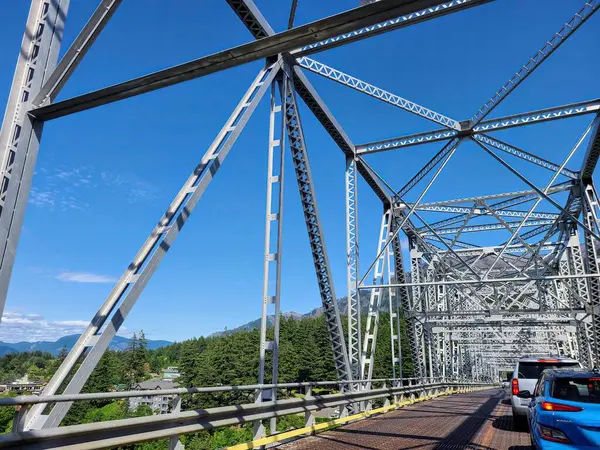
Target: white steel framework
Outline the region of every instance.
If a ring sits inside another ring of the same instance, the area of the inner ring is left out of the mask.
[[[600,103],[597,99],[491,119],[487,116],[600,8],[600,0],[584,0],[571,19],[469,118],[460,121],[432,110],[306,56],[489,2],[485,0],[387,0],[373,3],[293,28],[297,2],[293,0],[287,30],[275,32],[252,0],[225,0],[256,40],[229,50],[56,103],[55,98],[122,1],[103,0],[61,60],[57,61],[69,0],[33,0],[0,135],[0,310],[4,305],[44,122],[257,60],[266,62],[217,136],[46,387],[43,396],[79,393],[231,150],[262,98],[270,89],[270,103],[263,281],[260,338],[260,363],[256,403],[277,399],[282,252],[285,142],[289,148],[337,374],[345,391],[369,390],[375,362],[378,339],[380,312],[388,310],[393,379],[401,386],[404,373],[403,362],[412,360],[414,375],[422,380],[444,378],[490,382],[511,364],[518,353],[571,355],[589,366],[600,365],[600,208],[593,177],[600,153]],[[301,98],[343,153],[339,166],[345,170],[347,294],[347,311],[339,310],[297,98]],[[309,81],[306,70],[440,125],[442,129],[355,145]],[[426,202],[422,201],[460,146],[467,141],[528,186],[526,190]],[[592,114],[594,119],[559,163],[494,137],[495,131]],[[439,151],[402,186],[391,186],[368,163],[369,154],[441,141]],[[364,273],[359,272],[358,216],[358,184],[360,176],[373,191],[384,207],[375,257]],[[19,426],[28,429],[59,427],[72,402],[36,403],[20,415]],[[533,183],[525,172],[516,170],[499,152],[552,173],[542,188]],[[464,241],[484,232],[492,244],[484,246]],[[572,157],[586,147],[581,168],[567,167]],[[369,298],[363,333],[361,290]],[[265,434],[264,423],[256,422],[255,436]],[[510,234],[508,240],[496,239],[498,229]],[[270,317],[273,321],[273,340],[267,338]],[[411,352],[403,355],[401,345],[405,340]],[[410,263],[404,267],[404,251],[409,250]],[[548,205],[553,211],[537,211],[539,204]],[[181,443],[173,437],[171,448],[181,448]],[[272,374],[264,374],[270,360]],[[407,237],[408,249],[403,249],[403,237]],[[348,330],[342,328],[344,311]]]

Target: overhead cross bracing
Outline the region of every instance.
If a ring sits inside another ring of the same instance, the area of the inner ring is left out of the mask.
[[[373,373],[377,346],[391,345],[393,378],[403,378],[403,361],[411,358],[418,378],[449,378],[491,381],[523,351],[544,356],[549,353],[575,357],[590,366],[600,364],[600,213],[593,175],[600,153],[600,104],[592,85],[587,100],[493,117],[496,107],[518,93],[522,83],[556,53],[574,51],[576,47],[561,48],[600,8],[600,0],[583,1],[556,27],[557,33],[530,50],[534,56],[524,61],[510,61],[517,73],[499,86],[490,86],[491,97],[463,118],[402,92],[405,86],[378,87],[376,72],[365,81],[350,66],[355,60],[344,61],[343,68],[319,61],[320,53],[388,32],[402,40],[401,30],[443,16],[450,21],[458,13],[501,3],[482,0],[382,0],[306,24],[293,26],[302,4],[293,2],[287,29],[276,31],[252,0],[227,0],[228,5],[255,40],[176,66],[64,100],[55,99],[87,51],[122,2],[103,0],[62,60],[57,58],[68,1],[33,0],[24,40],[0,138],[1,175],[0,188],[0,303],[4,303],[45,121],[87,110],[255,61],[265,61],[234,110],[178,192],[46,388],[43,395],[78,394],[188,220],[201,199],[264,97],[269,97],[268,169],[265,224],[264,272],[261,311],[259,384],[270,378],[277,385],[279,352],[278,319],[272,336],[266,332],[270,314],[278,318],[281,307],[281,272],[285,254],[283,177],[295,178],[336,371],[349,392],[368,387]],[[340,173],[344,169],[346,255],[330,254],[312,170],[310,141],[303,119],[304,104],[340,149]],[[383,140],[374,129],[371,142],[357,145],[353,139],[358,130],[345,128],[319,93],[328,82],[346,90],[345,105],[351,110],[353,95],[383,104],[389,113],[423,122],[423,130],[404,134],[401,119],[392,139]],[[572,145],[550,157],[544,148],[512,141],[511,129],[529,132],[543,122],[548,130],[562,120],[587,121]],[[361,177],[380,204],[379,233],[372,235],[373,259],[368,244],[359,243]],[[36,404],[27,412],[22,426],[32,429],[57,427],[71,406],[68,401],[52,405]],[[479,171],[503,171],[507,184],[490,188],[485,179],[466,176],[455,163],[466,148],[487,160]],[[446,175],[471,190],[457,198],[448,198],[436,189]],[[408,151],[423,163],[410,173],[403,167],[381,161]],[[346,260],[346,283],[334,285],[333,257]],[[256,403],[276,399],[277,389],[257,388]],[[389,327],[390,342],[380,342],[379,329]],[[368,295],[368,311],[361,311],[360,292]],[[337,299],[347,293],[347,310],[341,311]],[[402,355],[402,339],[408,339],[411,355]],[[382,324],[382,310],[388,311],[389,323]],[[257,438],[266,432],[266,427],[256,426]],[[392,180],[390,167],[401,176]]]

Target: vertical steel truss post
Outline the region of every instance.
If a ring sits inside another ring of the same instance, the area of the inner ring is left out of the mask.
[[[379,315],[384,289],[382,288],[370,289],[370,295],[365,334],[363,342],[361,368],[362,379],[371,379],[372,377],[375,360],[375,351],[376,347],[379,321]],[[387,256],[387,250],[389,246],[382,253],[390,233],[392,213],[390,209],[386,209],[382,216],[377,251],[378,256],[374,270],[373,283],[375,285],[386,284],[384,278],[386,270]],[[370,382],[365,388],[370,388]]]
[[[388,287],[387,291],[388,299],[389,322],[390,328],[391,361],[392,367],[392,375],[393,379],[402,378],[402,358],[400,326],[400,313],[398,288]],[[395,252],[400,252],[400,245],[398,235],[393,240],[391,245],[387,247],[386,255],[387,259],[386,263],[387,275],[387,279],[390,284],[397,282],[397,274],[398,264],[395,259],[400,256]],[[393,213],[391,213],[390,224],[388,228],[389,238],[393,233]]]
[[[340,381],[347,381],[352,379],[352,375],[338,307],[320,218],[315,194],[306,146],[294,90],[294,84],[288,67],[284,77],[286,97],[285,106],[285,120],[289,144],[291,152],[308,234],[326,322],[330,336],[337,375]]]
[[[0,318],[3,311],[32,180],[42,134],[43,122],[33,120],[27,113],[31,107],[32,101],[56,66],[69,4],[69,0],[32,0],[24,35],[10,92],[0,135]]]
[[[577,229],[573,226],[573,233],[569,239],[568,244],[570,271],[573,275],[585,275],[585,269],[579,241],[579,234]],[[579,352],[579,360],[584,366],[588,367],[592,364],[591,357],[591,348],[590,344],[591,336],[589,335],[590,329],[584,321],[579,321],[577,328],[577,337]],[[574,287],[580,298],[589,304],[589,297],[588,285],[585,279],[581,278],[574,278],[573,283]],[[586,305],[577,300],[577,306],[581,307],[585,307]]]
[[[408,313],[410,306],[410,300],[408,290],[405,286],[396,289],[395,302],[395,307],[394,311],[396,315],[395,322],[397,348],[396,352],[393,352],[393,357],[398,357],[397,365],[398,369],[397,376],[401,379],[404,377],[403,368],[402,339],[400,317],[405,315],[405,311]],[[392,242],[392,247],[394,263],[394,267],[395,283],[405,283],[405,278],[403,258],[401,243],[399,234],[396,235]],[[392,227],[391,231],[395,234],[395,228],[398,223],[398,218],[393,215]],[[390,324],[392,330],[395,326]],[[393,320],[392,316],[390,314],[390,320]],[[405,327],[407,325],[405,321]]]
[[[587,272],[596,275],[596,277],[588,278],[589,286],[589,307],[591,318],[591,322],[586,324],[588,340],[590,340],[591,360],[591,366],[596,367],[600,366],[600,254],[600,244],[591,233],[584,229],[584,241],[586,253]],[[581,187],[583,216],[584,222],[590,230],[600,231],[598,197],[593,183],[590,179],[583,182]]]
[[[80,392],[91,373],[106,350],[155,271],[193,211],[208,185],[218,172],[230,150],[271,83],[282,67],[278,60],[261,70],[197,166],[157,224],[90,323],[78,340],[43,391],[41,395],[55,395],[75,368],[75,372],[62,393],[73,394]],[[55,405],[49,415],[41,415],[48,404],[39,404],[32,407],[27,417],[27,428],[48,428],[58,426],[72,403],[64,402]],[[87,353],[81,364],[77,368],[77,362],[87,349]]]
[[[266,205],[264,268],[260,335],[258,384],[265,384],[265,367],[267,352],[271,355],[272,371],[270,384],[278,384],[278,378],[281,276],[282,246],[283,205],[284,197],[284,159],[285,124],[283,118],[283,103],[285,99],[284,88],[281,71],[271,85],[270,102],[269,132]],[[277,397],[277,388],[266,390],[258,389],[256,402],[269,401],[275,401]],[[258,439],[266,433],[261,420],[255,424],[254,438]],[[267,328],[270,315],[273,316],[273,340],[267,340]],[[270,423],[271,434],[276,431],[276,418],[271,418]],[[279,96],[277,96],[277,87],[279,87]]]
[[[424,348],[424,328],[422,323],[414,317],[414,313],[423,312],[423,307],[422,288],[417,285],[412,287],[411,304],[410,310],[411,314],[409,321],[411,330],[410,329],[409,339],[411,346],[411,353],[414,367],[416,368],[416,376],[421,379],[425,378],[427,374],[426,363],[426,358]],[[416,242],[410,238],[411,247],[410,251],[411,265],[411,283],[422,283],[421,265],[420,261],[422,254],[416,247]],[[410,341],[410,335],[414,336],[414,340]]]
[[[353,377],[356,381],[361,378],[361,351],[362,347],[361,336],[361,314],[360,293],[358,289],[358,279],[359,267],[358,258],[359,254],[358,239],[358,208],[357,185],[357,175],[356,158],[347,155],[345,173],[346,195],[346,241],[347,263],[347,287],[348,291],[347,302],[348,337],[348,355]]]

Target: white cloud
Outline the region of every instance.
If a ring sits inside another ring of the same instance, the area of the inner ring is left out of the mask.
[[[131,203],[146,203],[151,202],[158,198],[158,190],[149,182],[132,173],[120,173],[109,171],[99,171],[87,166],[72,168],[61,167],[51,170],[42,167],[37,173],[29,198],[29,204],[52,211],[87,210],[90,204],[85,201],[90,197],[91,189],[101,189],[106,193],[110,193]]]
[[[97,274],[86,272],[62,272],[56,275],[56,279],[66,282],[87,283],[113,283],[118,280],[113,277]]]
[[[151,184],[133,174],[122,174],[104,171],[99,174],[104,184],[126,195],[126,200],[130,203],[150,202],[154,200],[158,197],[158,193],[155,187]]]
[[[24,341],[28,342],[43,341],[54,341],[64,336],[76,334],[81,334],[87,327],[90,321],[80,320],[67,320],[51,321],[38,314],[26,314],[13,311],[5,311],[0,324],[0,341],[12,343]],[[123,325],[117,334],[129,337],[130,333]]]
[[[81,320],[49,321],[42,316],[35,314],[25,314],[9,311],[5,311],[0,324],[0,341],[9,342],[32,341],[54,341],[63,336],[83,333],[89,322]]]
[[[58,189],[50,189],[40,190],[32,187],[29,198],[29,203],[39,207],[54,211],[81,210],[85,210],[89,205],[72,195],[68,195],[64,192]]]

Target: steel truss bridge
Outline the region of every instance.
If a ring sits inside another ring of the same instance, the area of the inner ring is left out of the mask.
[[[261,413],[246,418],[255,421],[257,438],[266,432],[261,420],[276,417],[278,383],[279,324],[284,176],[296,177],[316,275],[342,393],[328,404],[345,405],[357,414],[374,398],[397,395],[405,386],[402,366],[400,317],[405,319],[411,355],[421,389],[465,388],[466,383],[494,383],[502,370],[510,370],[517,356],[554,354],[575,357],[588,366],[597,366],[600,359],[600,211],[593,176],[600,153],[600,100],[594,99],[494,118],[493,110],[600,9],[600,0],[581,1],[574,13],[521,67],[470,118],[451,118],[313,59],[315,54],[373,36],[484,5],[491,0],[381,0],[304,25],[294,26],[296,0],[292,1],[288,30],[275,32],[252,0],[225,0],[254,38],[251,42],[160,71],[61,101],[54,100],[122,1],[103,0],[59,62],[58,55],[70,0],[33,0],[0,135],[0,311],[4,305],[45,122],[261,59],[265,62],[219,133],[101,306],[40,397],[14,400],[19,407],[13,434],[0,438],[0,447],[30,444],[36,448],[58,448],[60,444],[35,444],[56,435],[68,441],[80,431],[58,427],[97,364],[217,173],[262,98],[268,96],[270,104],[260,362],[258,385],[252,388]],[[348,311],[340,311],[337,303],[298,102],[303,101],[338,146],[345,160]],[[311,72],[437,124],[440,129],[357,145],[350,139],[305,74]],[[424,202],[425,196],[465,140],[474,143],[527,187],[520,191]],[[585,115],[591,120],[581,135],[573,137],[574,147],[564,149],[564,160],[553,162],[495,137],[494,132]],[[369,155],[439,141],[440,150],[403,186],[392,186],[367,163]],[[383,204],[376,259],[362,273],[359,268],[357,184],[360,176]],[[376,345],[391,345],[394,380],[390,386],[375,388],[372,379]],[[545,169],[549,177],[544,185],[535,185],[526,172],[513,168],[511,157]],[[360,291],[369,293],[365,333],[361,333]],[[472,235],[486,233],[494,244],[483,246],[468,243]],[[391,343],[377,343],[378,326],[390,326]],[[146,433],[156,433],[165,420],[152,418],[145,426]],[[267,316],[274,315],[274,339],[267,340]],[[508,230],[510,239],[494,242],[493,230]],[[576,151],[585,155],[578,169],[569,164]],[[284,170],[286,146],[291,153],[293,172]],[[380,310],[389,309],[390,324],[380,324]],[[103,448],[108,441],[97,441],[88,448]],[[265,374],[266,361],[272,361],[273,373]],[[437,212],[441,220],[427,219]],[[405,250],[411,261],[403,261]],[[172,449],[182,445],[175,439]]]

